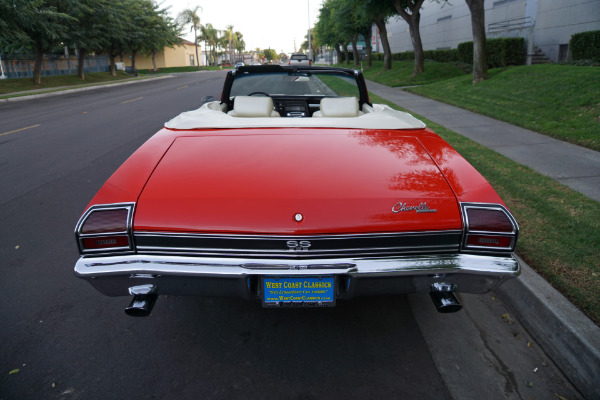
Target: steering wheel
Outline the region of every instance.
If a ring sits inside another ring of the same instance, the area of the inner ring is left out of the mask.
[[[267,93],[260,91],[254,91],[256,92],[249,93],[248,96],[259,95],[261,95],[269,97],[271,96]]]

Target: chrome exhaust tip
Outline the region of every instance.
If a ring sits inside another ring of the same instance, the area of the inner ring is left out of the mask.
[[[438,312],[443,313],[451,313],[459,311],[463,308],[458,299],[454,296],[453,292],[456,288],[455,285],[448,284],[434,283],[431,288],[430,296]]]
[[[156,295],[138,295],[134,296],[131,302],[127,308],[126,306],[125,312],[127,315],[135,317],[145,317],[149,316],[153,308],[156,301],[157,297]]]
[[[157,297],[155,285],[140,285],[140,286],[129,287],[129,291],[133,296],[131,303],[126,307],[125,312],[127,315],[135,317],[145,317],[149,316],[155,304]]]

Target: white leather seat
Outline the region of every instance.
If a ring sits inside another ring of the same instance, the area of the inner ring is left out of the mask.
[[[355,97],[344,97],[332,98],[326,97],[320,100],[320,111],[313,112],[313,117],[356,117],[362,114],[359,109],[358,99]]]
[[[273,100],[269,97],[235,96],[233,110],[228,112],[228,115],[245,118],[270,117],[280,117],[280,114],[274,110]]]

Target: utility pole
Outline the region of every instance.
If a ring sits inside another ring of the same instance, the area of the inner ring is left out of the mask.
[[[2,62],[1,53],[0,55],[0,70],[1,72],[0,79],[6,79],[7,77],[4,73],[4,71]]]

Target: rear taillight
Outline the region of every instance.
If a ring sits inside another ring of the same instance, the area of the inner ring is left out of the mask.
[[[513,252],[516,245],[518,234],[518,226],[515,220],[508,210],[502,205],[495,204],[461,203],[464,223],[464,232],[463,249],[471,251],[490,251]]]
[[[134,204],[132,203],[126,203],[122,204],[117,204],[93,206],[86,211],[77,224],[75,233],[80,252],[81,254],[92,253],[133,251],[133,244],[131,226]]]

